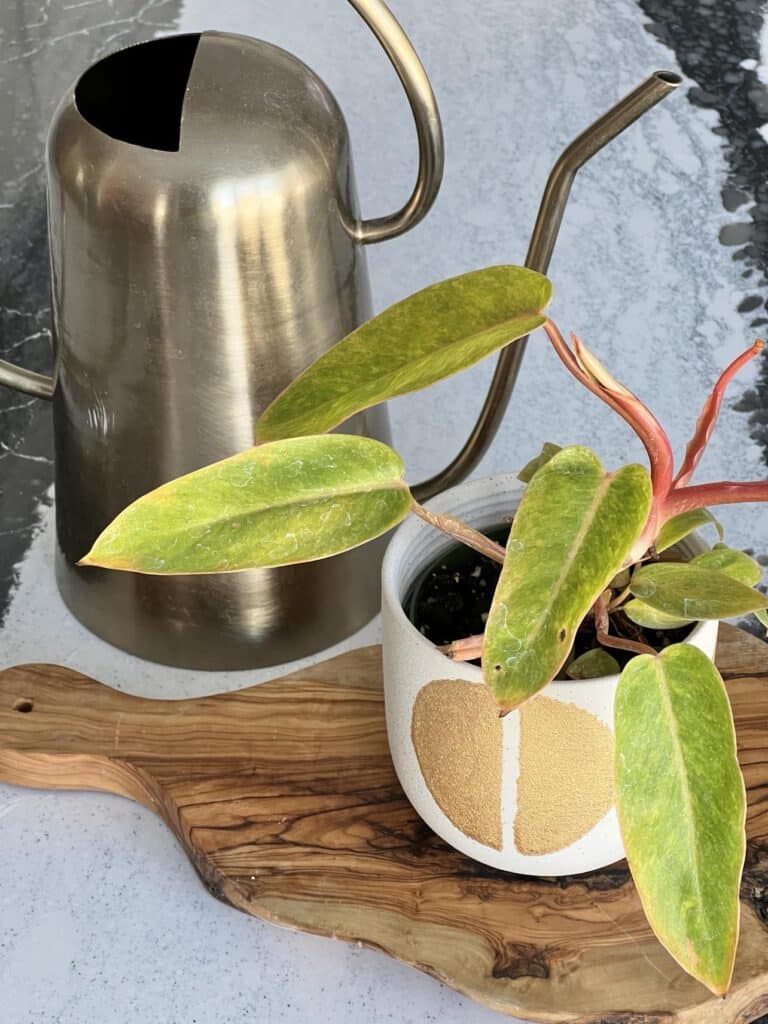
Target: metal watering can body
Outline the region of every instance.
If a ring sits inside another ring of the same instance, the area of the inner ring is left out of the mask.
[[[389,217],[359,219],[347,131],[339,108],[325,85],[298,59],[266,42],[214,32],[155,40],[111,55],[90,68],[63,99],[54,117],[48,144],[49,214],[56,364],[52,378],[0,361],[0,383],[53,401],[56,445],[57,579],[66,604],[87,627],[116,646],[158,662],[193,668],[230,669],[264,666],[301,657],[339,641],[367,622],[380,609],[379,568],[386,539],[321,562],[272,570],[193,576],[145,576],[76,567],[102,529],[131,501],[164,482],[250,447],[259,414],[310,362],[372,314],[363,246],[407,231],[429,211],[442,179],[443,145],[438,109],[425,72],[405,34],[382,0],[348,0],[377,35],[406,91],[416,124],[420,160],[416,184],[405,206]],[[680,83],[677,75],[661,71],[642,83],[572,142],[558,158],[547,181],[525,265],[546,273],[574,176],[589,158]],[[413,488],[420,501],[458,482],[473,470],[492,441],[507,405],[524,350],[523,339],[502,353],[484,406],[466,445],[440,473]],[[379,407],[349,420],[343,430],[389,440],[387,412]]]
[[[442,171],[442,143],[438,114],[422,67],[386,6],[366,1],[355,5],[411,64],[416,81],[400,66],[418,121],[422,158],[417,186],[408,206],[393,217],[367,223],[359,219],[347,131],[342,114],[327,87],[299,59],[263,41],[214,32],[156,40],[113,54],[86,71],[56,110],[48,141],[49,219],[56,356],[55,380],[46,383],[21,370],[15,384],[53,397],[56,455],[57,579],[63,598],[76,617],[102,638],[141,657],[181,666],[214,669],[246,668],[287,661],[331,645],[365,624],[379,609],[381,542],[320,563],[280,569],[185,577],[156,577],[80,569],[76,564],[104,526],[128,503],[159,484],[252,446],[256,420],[268,403],[313,360],[372,314],[363,244],[401,233],[423,216],[435,197]],[[387,410],[379,408],[351,419],[344,431],[390,440]]]

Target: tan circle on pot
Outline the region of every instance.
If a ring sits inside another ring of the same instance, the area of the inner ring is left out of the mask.
[[[581,838],[602,819],[614,803],[614,751],[613,734],[607,726],[592,714],[572,704],[538,695],[520,707],[520,745],[517,787],[517,810],[514,826],[515,844],[519,852],[529,856],[547,854],[560,850]]]
[[[502,847],[501,805],[503,734],[498,708],[487,686],[456,680],[435,680],[422,687],[413,705],[411,733],[420,768],[428,789],[443,812],[456,828],[472,839],[498,850]]]

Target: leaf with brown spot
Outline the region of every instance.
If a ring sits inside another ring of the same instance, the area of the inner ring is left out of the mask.
[[[572,447],[561,450],[531,478],[516,513],[506,548],[505,560],[486,625],[482,662],[485,678],[503,711],[510,711],[554,679],[571,649],[578,625],[621,567],[647,520],[651,498],[651,483],[645,468],[630,464],[611,474],[606,472],[595,454],[584,448]]]

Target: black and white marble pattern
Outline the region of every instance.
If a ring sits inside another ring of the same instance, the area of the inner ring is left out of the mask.
[[[647,29],[673,50],[682,69],[696,84],[687,91],[690,102],[703,109],[716,111],[719,120],[712,132],[722,139],[724,164],[722,202],[725,209],[739,218],[735,223],[724,224],[718,236],[721,243],[732,250],[732,259],[740,266],[744,289],[736,307],[758,334],[765,333],[768,322],[766,291],[768,284],[768,53],[762,52],[768,41],[764,21],[765,4],[755,0],[723,5],[700,0],[641,0],[641,8],[652,19]],[[763,461],[768,467],[768,349],[763,352],[755,386],[746,390],[733,408],[748,415],[749,436],[762,447]]]
[[[759,0],[581,0],[516,0],[391,0],[431,73],[444,117],[448,163],[437,207],[417,231],[368,252],[375,297],[379,308],[436,279],[489,263],[521,261],[547,170],[564,143],[655,67],[682,70],[686,85],[591,162],[577,180],[551,271],[557,289],[552,313],[564,327],[577,330],[613,371],[653,406],[680,452],[717,371],[768,326],[768,36]],[[372,952],[278,930],[211,901],[166,831],[146,810],[93,793],[50,796],[0,786],[2,909],[0,985],[5,993],[0,1018],[10,1024],[124,1024],[128,1021],[201,1022],[440,1022],[462,1024],[501,1020],[424,977]],[[319,72],[337,95],[350,123],[363,211],[370,217],[400,204],[415,170],[415,142],[406,104],[385,58],[342,0],[204,0],[7,0],[0,16],[0,354],[41,371],[51,365],[42,155],[46,126],[59,95],[84,66],[114,48],[162,33],[215,27],[260,36],[294,51]],[[0,644],[4,665],[31,660],[60,661],[135,693],[181,697],[248,685],[270,673],[222,675],[174,671],[140,662],[92,638],[65,612],[52,583],[51,415],[45,404],[0,388]],[[643,455],[631,433],[597,402],[579,393],[545,345],[532,342],[504,428],[480,472],[517,468],[546,440],[589,443],[612,465]],[[392,403],[396,440],[414,480],[430,474],[458,448],[476,415],[493,367],[481,366],[422,395]],[[700,478],[758,479],[768,472],[768,353],[734,384]],[[756,506],[723,511],[729,540],[768,562],[768,514]],[[348,644],[376,640],[375,623]]]
[[[49,372],[52,362],[45,198],[44,146],[48,123],[60,96],[85,65],[117,48],[173,30],[180,14],[181,0],[91,0],[62,3],[57,0],[15,0],[0,7],[0,222],[0,356],[35,370]],[[52,482],[51,417],[40,401],[0,388],[0,624],[4,619],[18,575],[18,567],[50,501],[48,492]]]

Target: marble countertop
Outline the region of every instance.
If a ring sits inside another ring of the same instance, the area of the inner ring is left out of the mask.
[[[682,71],[685,86],[589,164],[577,181],[550,272],[557,288],[553,311],[563,326],[575,329],[620,377],[652,405],[680,451],[718,369],[765,329],[768,256],[768,32],[763,39],[763,4],[755,0],[716,5],[709,0],[555,0],[544,6],[537,0],[391,0],[431,74],[445,124],[448,171],[435,210],[415,232],[368,251],[377,309],[439,278],[496,262],[521,262],[548,167],[565,142],[656,67]],[[271,927],[211,900],[164,824],[130,802],[97,794],[31,792],[0,785],[0,985],[7,1024],[75,1024],[281,1022],[484,1024],[504,1019],[379,953]],[[336,94],[351,126],[362,210],[373,217],[401,203],[415,171],[415,141],[407,107],[387,61],[342,0],[230,0],[212,7],[203,0],[24,0],[0,10],[0,354],[41,371],[51,364],[42,156],[46,126],[56,101],[81,68],[112,49],[162,33],[218,28],[259,36],[292,50],[319,72]],[[179,697],[247,686],[274,673],[185,673],[152,665],[116,651],[88,634],[64,610],[53,581],[51,413],[42,403],[0,389],[0,647],[3,665],[51,659],[136,694]],[[508,416],[479,473],[519,467],[546,441],[591,444],[612,465],[643,456],[630,432],[596,401],[574,400],[573,387],[547,347],[531,343]],[[483,365],[422,395],[392,405],[395,440],[414,480],[432,473],[458,449],[480,406],[493,366]],[[768,356],[763,356],[734,383],[700,478],[761,479],[768,464]],[[764,508],[724,509],[728,539],[768,564],[768,523]],[[376,622],[336,650],[377,640]]]

